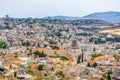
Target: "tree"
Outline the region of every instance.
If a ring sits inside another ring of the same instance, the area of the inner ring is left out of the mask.
[[[38,67],[39,72],[40,71],[44,69],[42,68],[46,65],[43,64],[40,64]]]
[[[42,78],[40,77],[35,78],[37,79],[33,79],[36,80],[42,80]]]
[[[60,60],[64,61],[68,60],[68,58],[63,56],[59,58],[61,59]]]
[[[81,59],[82,63],[84,58],[84,53],[82,49],[82,61]]]
[[[41,53],[40,51],[39,57],[46,57],[46,54],[42,51]]]
[[[95,63],[94,62],[93,67],[96,67],[97,65],[97,63]]]
[[[3,48],[5,44],[5,42],[0,42],[0,48]]]
[[[30,70],[29,68],[27,72],[33,75],[34,73],[35,72],[31,69]]]
[[[52,46],[51,46],[53,50],[58,50],[60,48],[56,45]]]
[[[97,51],[96,50],[95,46],[93,49],[93,52]]]
[[[120,56],[119,55],[115,54],[113,56],[118,62],[120,58]]]
[[[38,50],[34,52],[34,54],[39,55],[40,53]]]
[[[90,67],[90,63],[89,64],[88,62],[87,67]]]
[[[34,53],[30,52],[29,51],[28,55],[32,55]]]
[[[41,52],[37,50],[38,51],[36,51],[33,53],[40,56],[38,57],[46,57],[46,55],[43,51]]]
[[[103,74],[102,77],[104,80],[106,80],[107,77],[106,74]]]
[[[110,72],[108,70],[107,80],[111,80]]]
[[[78,55],[77,64],[79,64],[80,63],[81,55]]]
[[[56,74],[57,76],[64,77],[63,71],[59,70],[56,72]]]

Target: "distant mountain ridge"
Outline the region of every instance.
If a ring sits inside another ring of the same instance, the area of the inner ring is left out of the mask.
[[[85,19],[91,19],[104,20],[108,22],[115,23],[120,23],[120,12],[110,11],[106,12],[99,12],[93,13],[82,17],[78,17],[64,16],[60,16],[62,15],[56,16],[50,17],[50,16],[42,18],[43,19],[49,19],[56,20],[54,19],[68,20],[72,20]]]
[[[94,19],[103,20],[114,23],[120,23],[120,12],[109,11],[107,12],[99,12],[87,15],[82,17],[82,19]]]
[[[49,17],[51,16],[46,17],[42,18],[45,19],[50,19],[55,20],[55,19],[68,20],[73,20],[80,19],[80,17],[75,17],[67,16],[58,15],[58,16]]]

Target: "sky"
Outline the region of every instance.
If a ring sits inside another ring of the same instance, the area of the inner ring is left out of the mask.
[[[84,16],[88,14],[98,12],[115,11],[120,12],[120,0],[0,0],[0,17],[2,17],[6,15],[9,15],[11,17],[23,17],[27,18],[25,17],[41,18],[47,16],[54,16],[59,15],[70,16],[74,16],[79,17]]]

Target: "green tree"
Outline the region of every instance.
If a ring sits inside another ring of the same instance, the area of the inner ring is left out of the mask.
[[[40,64],[38,67],[39,72],[40,71],[44,69],[42,68],[46,65],[43,64]]]
[[[59,58],[61,59],[60,60],[64,61],[68,60],[68,58],[63,56]]]
[[[95,63],[94,62],[93,67],[96,67],[97,65],[97,63]]]
[[[59,70],[56,72],[56,75],[60,77],[64,77],[63,71]]]
[[[96,50],[95,46],[93,49],[93,52],[97,51]]]
[[[29,68],[27,72],[33,75],[34,73],[35,72],[31,69],[30,70]]]
[[[40,77],[35,78],[37,79],[33,79],[36,80],[42,80],[42,78]]]
[[[0,42],[0,48],[3,48],[5,44],[5,42]]]
[[[111,80],[110,72],[108,70],[107,80]]]
[[[36,51],[33,53],[40,56],[38,57],[46,57],[46,55],[43,51],[41,52],[37,50],[38,51]]]

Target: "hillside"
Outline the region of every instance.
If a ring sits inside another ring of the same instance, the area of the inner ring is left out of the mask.
[[[120,12],[108,11],[110,12],[99,12],[87,15],[82,17],[84,19],[94,19],[103,20],[114,23],[120,23]]]
[[[120,26],[114,26],[112,27],[99,29],[96,29],[96,31],[98,31],[100,33],[105,33],[113,35],[119,35],[120,37]]]

